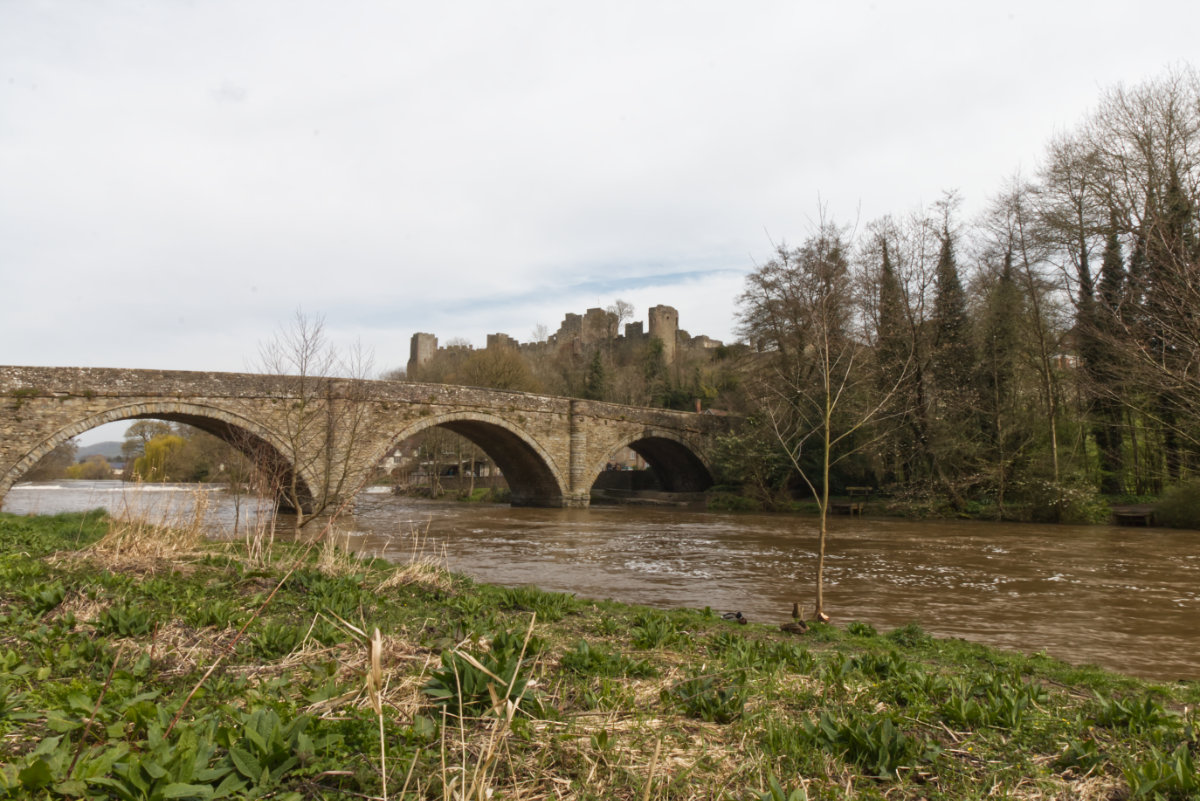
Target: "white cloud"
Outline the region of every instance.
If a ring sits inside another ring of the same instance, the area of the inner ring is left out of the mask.
[[[0,291],[9,302],[0,324],[1,362],[240,370],[295,307],[326,315],[330,329],[375,346],[382,367],[404,363],[410,334],[419,330],[477,341],[497,330],[525,338],[538,322],[556,328],[563,315],[624,298],[639,307],[674,305],[688,331],[729,339],[739,275],[770,255],[771,240],[802,238],[821,198],[842,221],[907,210],[958,186],[975,209],[1016,167],[1031,171],[1047,138],[1077,122],[1105,86],[1146,79],[1193,52],[1200,7],[1182,2],[1064,4],[872,3],[531,3],[231,2],[133,4],[79,1],[0,4]]]

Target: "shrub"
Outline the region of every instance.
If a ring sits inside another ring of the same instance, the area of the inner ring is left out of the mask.
[[[1167,709],[1150,695],[1146,695],[1140,702],[1132,699],[1106,698],[1097,694],[1092,718],[1097,725],[1116,730],[1122,730],[1157,742],[1178,730],[1181,724],[1177,714]]]
[[[571,594],[544,591],[532,586],[503,588],[499,593],[500,608],[505,609],[536,612],[538,619],[544,622],[554,622],[579,609],[579,601]]]
[[[988,675],[975,682],[959,681],[954,683],[952,695],[941,707],[941,715],[949,722],[970,727],[992,726],[1013,730],[1020,728],[1029,709],[1049,699],[1044,687],[1036,683],[1027,684],[1016,677],[1005,678],[998,675]]]
[[[903,677],[910,673],[914,669],[904,659],[894,652],[890,652],[883,654],[865,654],[853,657],[850,662],[852,668],[864,675],[880,679]]]
[[[277,786],[286,775],[311,760],[316,752],[337,742],[337,735],[327,735],[314,738],[306,732],[313,720],[304,714],[289,720],[283,719],[273,708],[258,708],[245,712],[235,713],[235,725],[220,728],[215,739],[226,748],[228,762],[222,767],[233,768],[225,783],[232,794],[253,788],[245,797],[264,795]]]
[[[847,626],[847,632],[852,635],[866,637],[875,637],[877,633],[876,629],[868,623],[857,621],[852,621]]]
[[[1104,764],[1105,758],[1095,740],[1089,738],[1080,740],[1071,739],[1054,764],[1060,769],[1073,769],[1083,773],[1095,770]]]
[[[1089,524],[1102,523],[1108,520],[1111,514],[1107,501],[1089,484],[1065,481],[1056,483],[1048,480],[1033,480],[1017,487],[1017,494],[1028,506],[1028,514],[1032,522]]]
[[[348,618],[355,614],[365,599],[363,591],[358,580],[350,576],[328,576],[314,568],[295,572],[285,586],[289,589],[306,597],[308,607],[313,611],[327,611],[332,612],[343,618]]]
[[[191,605],[184,611],[183,616],[187,623],[198,628],[211,627],[223,628],[239,625],[244,618],[244,613],[238,603],[231,599],[212,599],[205,603],[198,603]]]
[[[706,497],[706,507],[709,511],[728,512],[759,512],[763,510],[763,505],[760,500],[742,495],[728,492],[709,492]]]
[[[61,582],[52,583],[38,583],[22,592],[22,597],[29,603],[31,612],[36,616],[42,615],[57,607],[65,599],[66,591]]]
[[[1179,528],[1200,529],[1200,482],[1192,482],[1169,488],[1155,508],[1156,523],[1165,526]]]
[[[903,626],[895,629],[886,635],[887,639],[903,647],[915,647],[929,644],[932,640],[917,623],[911,622]]]
[[[779,782],[775,776],[771,775],[768,780],[768,789],[757,795],[756,801],[807,801],[808,797],[807,790],[803,783],[788,792]]]
[[[285,657],[299,646],[303,637],[303,629],[286,624],[264,623],[252,636],[250,641],[254,655],[263,659],[271,660]]]
[[[766,668],[787,667],[802,673],[806,673],[812,670],[815,661],[805,648],[796,643],[782,642],[774,642],[762,649],[762,655]]]

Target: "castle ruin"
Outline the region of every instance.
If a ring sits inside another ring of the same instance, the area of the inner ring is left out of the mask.
[[[520,342],[505,333],[487,334],[487,349],[512,348],[531,356],[567,347],[581,353],[603,343],[614,342],[618,345],[633,345],[658,339],[662,342],[664,363],[672,365],[681,353],[722,347],[722,342],[703,335],[693,337],[679,327],[679,312],[671,306],[657,305],[648,311],[648,332],[642,321],[630,322],[625,325],[623,334],[617,331],[619,321],[615,313],[599,308],[590,308],[583,314],[567,313],[558,330],[543,342]],[[437,337],[429,333],[417,333],[412,335],[407,372],[410,377],[416,375],[422,366],[427,364],[439,354],[470,346],[439,347]]]

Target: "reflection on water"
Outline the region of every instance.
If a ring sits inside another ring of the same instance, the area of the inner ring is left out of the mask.
[[[916,620],[932,634],[970,639],[1026,652],[1042,651],[1076,662],[1093,662],[1122,671],[1159,679],[1200,678],[1200,533],[1149,529],[883,520],[868,517],[831,519],[825,603],[837,621],[863,620],[885,629]],[[498,584],[536,584],[546,589],[667,607],[710,607],[719,611],[741,611],[754,621],[779,622],[787,619],[793,600],[810,601],[815,564],[815,521],[800,518],[603,507],[581,510],[423,502],[364,492],[351,519],[343,521],[359,550],[403,560],[422,537],[427,551],[446,554],[449,568]],[[9,492],[4,510],[18,513],[78,510],[104,505],[114,511],[164,507],[163,498],[172,497],[176,512],[189,507],[191,495],[185,488],[125,491],[118,482],[60,482],[58,491],[47,485],[22,485]],[[208,496],[208,521],[228,531],[235,517],[228,495]]]
[[[118,481],[61,480],[18,484],[5,496],[3,511],[14,514],[47,514],[86,511],[102,507],[114,516],[128,519],[153,521],[167,525],[190,525],[197,520],[216,535],[224,536],[245,525],[251,525],[272,512],[273,507],[252,496],[242,496],[225,492],[222,485],[198,484],[128,484]]]

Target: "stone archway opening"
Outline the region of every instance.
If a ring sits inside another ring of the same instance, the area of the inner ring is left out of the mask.
[[[274,495],[277,512],[294,515],[297,511],[288,498],[288,493],[282,492],[280,488],[295,486],[302,512],[306,514],[311,512],[315,504],[313,493],[304,478],[296,474],[293,464],[281,451],[265,439],[246,428],[230,421],[205,415],[175,412],[134,415],[128,419],[150,419],[185,424],[215,437],[228,445],[248,460],[258,472],[258,489]]]
[[[296,485],[302,507],[307,511],[313,506],[313,496],[309,485],[280,450],[263,436],[250,430],[250,424],[224,412],[197,407],[192,410],[180,410],[181,404],[173,403],[170,408],[146,409],[149,404],[112,409],[76,422],[62,429],[29,453],[19,462],[0,488],[6,490],[22,479],[44,456],[75,437],[106,424],[127,421],[149,420],[183,424],[212,435],[232,448],[252,464],[260,479],[252,483],[251,492],[273,493],[277,511],[294,512],[277,488]],[[129,476],[130,465],[126,465],[125,477]]]
[[[488,416],[452,415],[431,419],[417,429],[404,432],[388,453],[404,452],[394,457],[398,462],[407,459],[410,464],[410,480],[417,484],[427,481],[462,491],[468,486],[487,486],[507,490],[509,502],[514,506],[560,507],[565,504],[564,483],[545,452],[536,446],[531,440],[502,420]],[[422,437],[427,443],[439,429],[457,435],[478,449],[486,458],[478,461],[475,454],[452,448],[450,453],[431,457],[427,449],[419,453],[413,446]],[[465,476],[480,465],[488,465],[486,475],[470,473],[470,481],[448,479]],[[411,479],[411,468],[415,468],[419,479]],[[430,478],[428,471],[439,471],[439,475]]]
[[[664,493],[672,495],[701,493],[713,485],[714,481],[706,465],[686,443],[664,436],[648,435],[623,446],[611,454],[593,483],[593,494],[612,499],[651,493]]]

